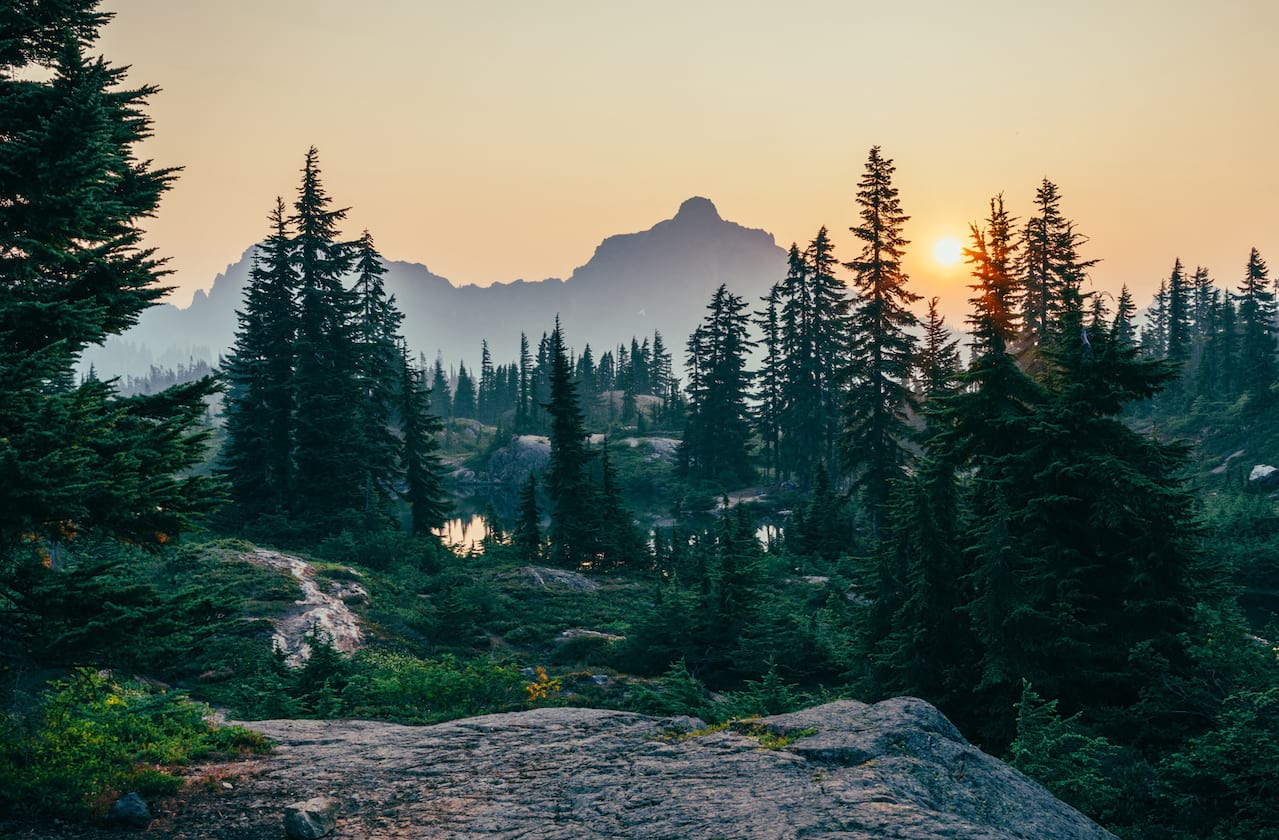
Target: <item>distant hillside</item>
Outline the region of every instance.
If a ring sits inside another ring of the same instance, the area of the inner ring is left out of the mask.
[[[617,342],[659,330],[678,356],[715,288],[722,283],[754,304],[785,273],[786,253],[767,232],[723,220],[711,201],[696,196],[683,202],[675,216],[643,232],[610,236],[569,278],[458,287],[421,264],[387,260],[387,284],[405,315],[404,332],[412,350],[433,358],[439,350],[450,364],[461,358],[470,366],[478,363],[481,338],[488,338],[497,363],[515,358],[521,329],[535,342],[559,313],[571,345],[579,351],[589,341],[597,355]],[[198,292],[187,309],[164,304],[148,310],[135,328],[86,354],[83,366],[93,363],[100,375],[144,375],[152,364],[164,367],[201,359],[213,361],[230,346],[253,255],[253,247],[216,279],[209,293]]]

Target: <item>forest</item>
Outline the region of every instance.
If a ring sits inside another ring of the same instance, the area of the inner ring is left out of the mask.
[[[857,248],[838,255],[826,226],[789,250],[788,270],[761,300],[717,288],[691,336],[621,335],[609,348],[573,347],[574,323],[493,323],[477,371],[408,346],[372,233],[344,229],[347,211],[326,192],[317,148],[306,150],[295,195],[262,201],[267,214],[233,345],[212,371],[198,364],[129,381],[74,374],[82,351],[126,329],[166,293],[164,257],[142,243],[142,228],[180,172],[137,158],[153,87],[129,85],[125,70],[92,55],[104,15],[90,2],[22,3],[0,33],[0,803],[23,814],[92,820],[122,791],[174,796],[182,784],[174,768],[198,758],[270,749],[248,729],[210,725],[207,703],[235,718],[368,718],[420,723],[548,705],[596,706],[724,721],[792,710],[833,698],[920,697],[938,706],[975,745],[1005,760],[1123,838],[1279,838],[1271,806],[1279,775],[1279,629],[1279,480],[1279,286],[1256,247],[1216,277],[1170,253],[1168,276],[1149,305],[1093,287],[1087,221],[1070,219],[1060,187],[1044,178],[1018,218],[1000,195],[980,197],[966,246],[968,321],[948,326],[935,299],[922,300],[902,266],[910,223],[887,151],[872,145],[843,220]],[[303,557],[321,583],[360,588],[352,604],[366,630],[354,652],[313,626],[300,661],[272,642],[272,621],[299,597],[292,576],[244,559],[258,548]],[[442,539],[446,523],[467,506],[482,510],[483,542],[459,547]],[[544,448],[544,457],[493,479],[495,459]],[[494,361],[488,341],[520,334],[519,357]],[[576,583],[563,589],[532,582],[545,571]],[[489,475],[478,497],[461,473]]]

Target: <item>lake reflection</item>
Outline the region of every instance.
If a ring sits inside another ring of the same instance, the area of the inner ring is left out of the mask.
[[[483,553],[484,547],[484,540],[488,533],[487,526],[483,517],[477,513],[466,516],[456,517],[447,521],[441,529],[437,529],[435,533],[441,537],[445,545],[457,551]]]

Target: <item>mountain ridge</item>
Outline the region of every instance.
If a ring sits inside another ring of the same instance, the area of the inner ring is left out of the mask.
[[[487,339],[498,362],[517,355],[521,330],[533,341],[560,316],[571,346],[580,350],[589,343],[597,354],[635,336],[662,332],[669,346],[681,345],[699,320],[713,290],[723,283],[753,303],[784,275],[786,254],[769,232],[723,219],[711,200],[696,195],[682,202],[675,215],[645,230],[611,235],[600,241],[587,261],[574,269],[568,279],[516,280],[488,285],[457,284],[431,271],[425,263],[384,258],[386,285],[405,314],[403,333],[412,351],[473,365],[479,361],[481,339]],[[143,375],[152,363],[163,368],[202,359],[212,363],[232,345],[238,308],[252,267],[254,244],[217,276],[209,291],[198,290],[187,308],[164,303],[145,312],[136,327],[85,354],[82,367],[93,365],[101,375]]]

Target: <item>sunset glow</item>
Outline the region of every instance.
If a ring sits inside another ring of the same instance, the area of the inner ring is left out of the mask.
[[[963,247],[960,241],[954,237],[945,237],[936,241],[932,250],[933,259],[939,265],[946,267],[957,265],[963,258]]]

